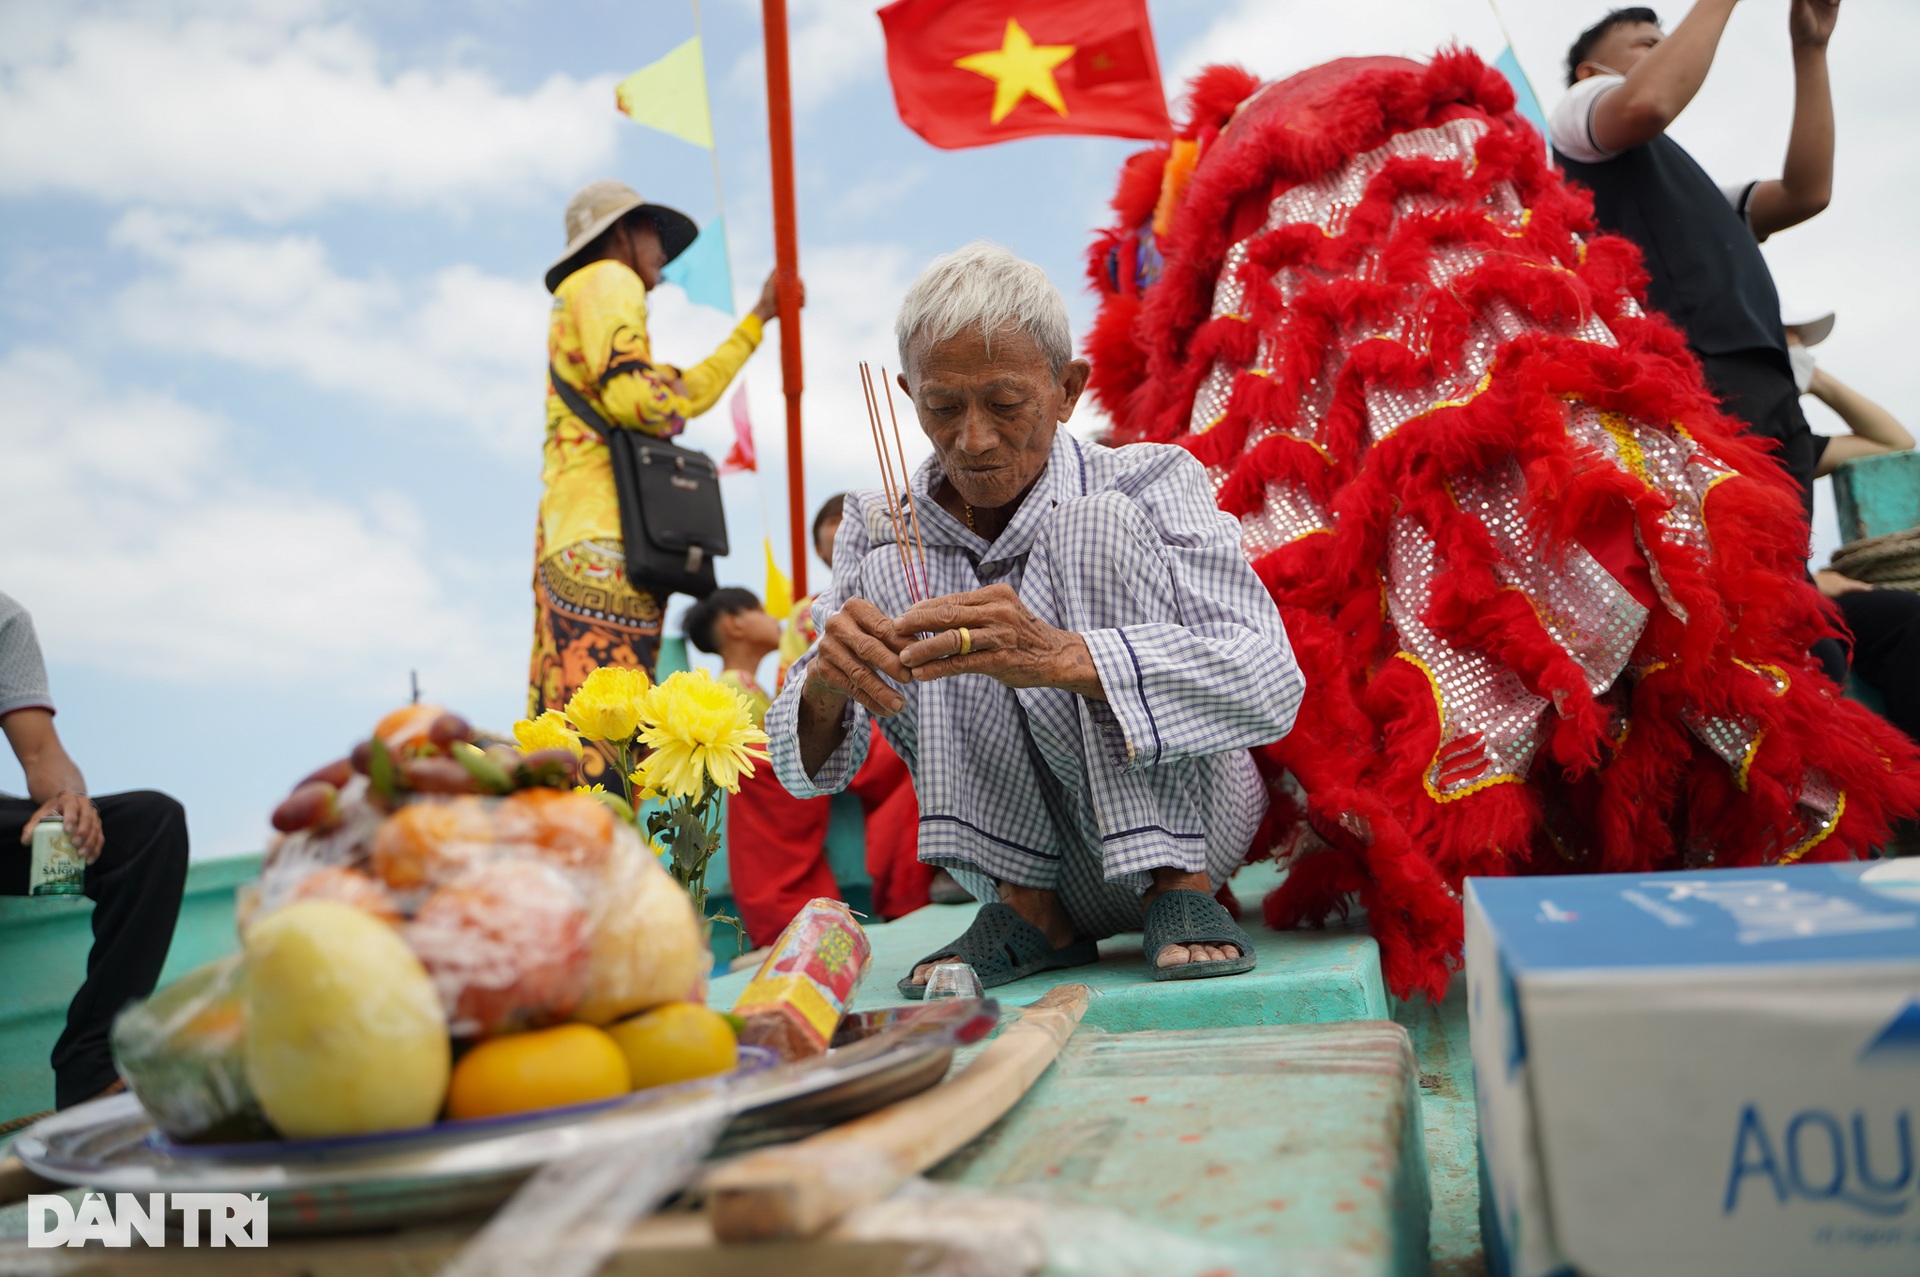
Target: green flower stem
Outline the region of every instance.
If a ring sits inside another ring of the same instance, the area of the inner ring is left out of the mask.
[[[630,808],[637,810],[633,786],[630,775],[634,768],[630,753],[631,739],[619,742],[616,746],[618,773],[622,790]]]

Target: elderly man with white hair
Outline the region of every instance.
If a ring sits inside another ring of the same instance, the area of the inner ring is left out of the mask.
[[[934,262],[909,289],[896,322],[904,388],[935,451],[909,485],[925,548],[929,599],[915,603],[882,493],[851,492],[834,548],[832,589],[814,604],[820,642],[793,667],[766,721],[776,775],[799,797],[838,792],[864,761],[870,714],[910,767],[920,804],[919,859],[948,868],[984,905],[968,931],[900,979],[901,994],[918,998],[935,961],[966,960],[988,986],[1097,960],[1098,938],[1139,929],[1155,980],[1231,975],[1254,967],[1252,943],[1213,895],[1244,857],[1267,803],[1249,750],[1289,731],[1304,687],[1277,609],[1240,552],[1237,521],[1217,510],[1203,466],[1177,446],[1141,444],[1112,449],[1081,442],[1064,430],[1090,374],[1073,354],[1064,301],[1040,269],[995,246],[978,243]]]

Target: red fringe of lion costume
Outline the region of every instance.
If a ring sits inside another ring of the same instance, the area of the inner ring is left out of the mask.
[[[1119,219],[1089,254],[1102,306],[1089,340],[1095,394],[1116,424],[1116,442],[1174,441],[1210,467],[1221,508],[1241,518],[1246,553],[1279,604],[1309,685],[1296,730],[1262,752],[1275,805],[1255,855],[1279,854],[1291,871],[1264,907],[1274,927],[1315,923],[1364,905],[1394,993],[1441,995],[1462,947],[1461,884],[1468,875],[1736,866],[1853,857],[1886,837],[1889,821],[1920,808],[1920,758],[1903,735],[1839,693],[1807,655],[1834,620],[1803,574],[1809,529],[1783,470],[1717,409],[1677,329],[1646,311],[1637,249],[1593,228],[1590,199],[1556,174],[1503,77],[1466,52],[1446,51],[1426,65],[1390,58],[1340,60],[1268,87],[1236,68],[1213,67],[1196,78],[1179,140],[1129,159],[1113,204]]]

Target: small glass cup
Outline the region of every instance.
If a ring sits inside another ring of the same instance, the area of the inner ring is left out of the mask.
[[[968,963],[952,961],[936,964],[929,974],[923,1000],[928,1001],[950,998],[983,998],[984,992],[977,974]]]

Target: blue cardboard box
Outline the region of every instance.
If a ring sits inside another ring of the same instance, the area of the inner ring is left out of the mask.
[[[1483,1167],[1482,1228],[1491,1272],[1519,1277],[1808,1277],[1916,1277],[1920,1264],[1920,861],[1898,861],[1659,874],[1470,880],[1466,896],[1466,955]]]

